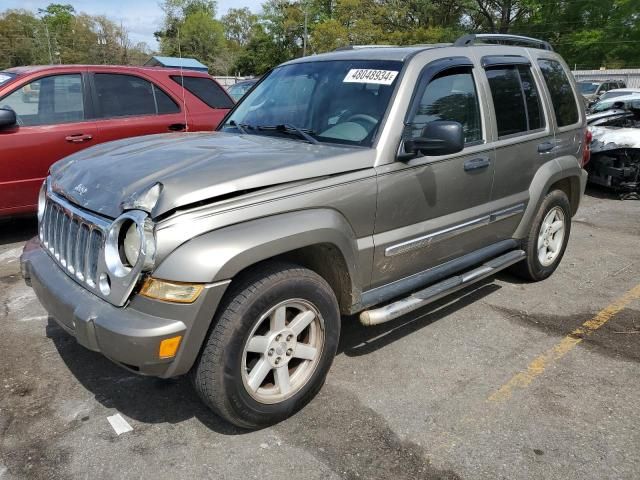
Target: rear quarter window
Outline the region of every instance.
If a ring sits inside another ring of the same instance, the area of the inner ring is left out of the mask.
[[[537,61],[541,70],[550,95],[558,126],[561,127],[577,123],[579,119],[578,107],[576,101],[570,82],[563,67],[558,61],[546,59],[541,59]]]
[[[219,85],[213,79],[202,77],[181,76],[177,75],[170,78],[179,85],[184,85],[185,89],[212,108],[228,109],[233,107],[234,103]]]

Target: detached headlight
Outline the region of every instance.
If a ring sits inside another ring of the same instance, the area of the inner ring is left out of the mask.
[[[142,245],[142,239],[138,230],[137,223],[131,222],[130,226],[126,230],[123,241],[123,245],[125,260],[128,262],[129,266],[133,266],[137,264],[139,258]]]
[[[45,178],[39,190],[37,216],[39,224],[42,220],[44,215],[46,203],[46,192],[47,182]]]
[[[105,262],[110,273],[118,277],[126,277],[132,270],[141,271],[149,271],[153,266],[156,247],[152,221],[144,211],[134,210],[124,213],[113,222],[109,230],[105,244]]]

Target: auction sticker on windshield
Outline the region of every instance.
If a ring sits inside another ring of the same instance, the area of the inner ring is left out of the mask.
[[[399,72],[397,71],[369,69],[351,69],[344,78],[343,83],[365,83],[376,84],[391,85]]]

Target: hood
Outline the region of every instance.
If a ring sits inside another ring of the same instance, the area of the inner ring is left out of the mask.
[[[640,149],[640,128],[602,127],[596,126],[590,128],[592,135],[592,142],[590,147],[592,154],[606,151],[622,149]]]
[[[158,182],[162,184],[161,194],[152,213],[154,217],[179,207],[244,191],[371,167],[374,161],[371,151],[357,148],[318,144],[314,145],[300,141],[262,135],[246,135],[218,132],[197,133],[172,133],[133,138],[106,143],[81,151],[54,164],[51,169],[52,188],[79,206],[114,219],[123,211],[122,203],[143,194]]]

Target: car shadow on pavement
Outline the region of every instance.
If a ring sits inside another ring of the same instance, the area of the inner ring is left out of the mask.
[[[235,427],[218,417],[201,402],[186,376],[173,379],[161,379],[129,373],[100,354],[89,350],[79,345],[74,338],[57,325],[54,319],[49,318],[45,333],[52,341],[64,363],[75,377],[104,407],[115,409],[129,418],[142,423],[165,423],[176,424],[195,417],[208,428],[223,435],[237,435],[248,432]],[[448,298],[386,324],[373,327],[363,327],[354,316],[344,318],[338,354],[343,353],[348,356],[366,355],[433,323],[462,308],[484,297],[501,288],[490,280],[466,289]]]
[[[0,219],[0,246],[28,240],[37,234],[37,219],[35,215],[30,216],[15,217],[4,219]]]
[[[600,199],[609,199],[620,200],[620,193],[612,189],[607,187],[590,184],[586,186],[585,194],[589,196]]]
[[[74,338],[57,325],[54,319],[50,317],[46,329],[46,336],[52,340],[62,359],[76,379],[106,408],[113,408],[127,417],[143,423],[165,423],[176,424],[195,417],[211,430],[226,435],[234,435],[247,432],[229,424],[212,413],[199,399],[186,376],[170,379],[162,379],[137,375],[128,372],[99,353],[91,351],[78,344]]]
[[[397,319],[380,325],[368,327],[362,325],[356,315],[343,318],[340,343],[338,349],[338,353],[343,353],[350,357],[366,355],[380,349],[437,321],[483,298],[502,288],[493,282],[492,276],[480,283],[471,286],[445,298]]]

